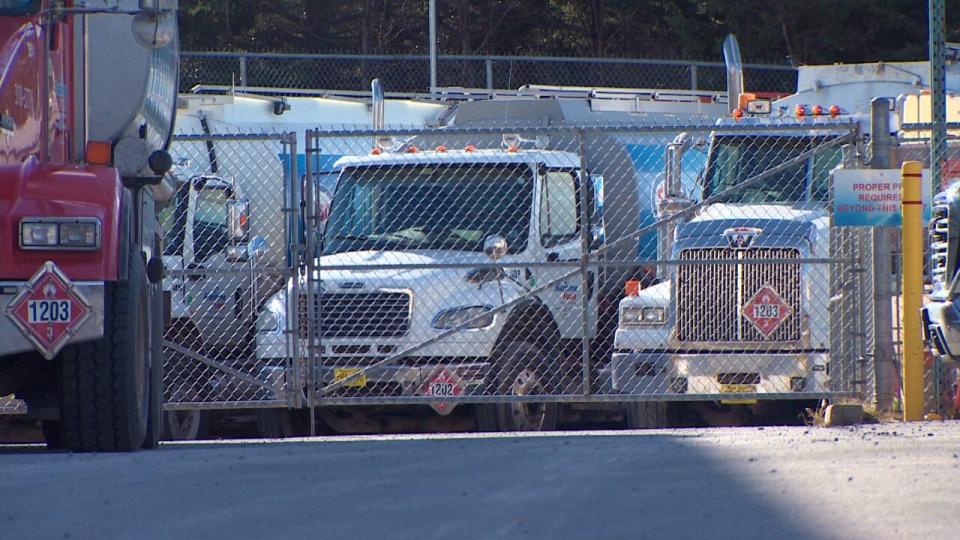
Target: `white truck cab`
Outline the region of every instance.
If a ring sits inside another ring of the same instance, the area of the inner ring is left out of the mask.
[[[603,181],[586,176],[576,153],[544,150],[444,150],[345,157],[335,164],[341,173],[323,238],[322,252],[312,277],[316,295],[312,302],[301,294],[301,311],[316,320],[315,346],[320,358],[317,376],[322,385],[332,384],[377,361],[411,348],[410,354],[395,362],[368,369],[362,377],[343,385],[347,396],[389,390],[391,395],[417,395],[428,376],[439,366],[454,371],[468,393],[525,391],[529,393],[558,392],[556,385],[576,383],[545,379],[547,372],[561,372],[558,362],[579,362],[579,357],[563,358],[560,342],[582,336],[582,293],[595,306],[596,290],[581,291],[579,273],[530,296],[537,285],[555,280],[571,269],[558,266],[525,266],[521,263],[580,260],[582,226],[588,226],[596,239],[603,235],[599,212],[590,210],[591,224],[582,224],[578,206],[583,188],[595,202]],[[257,356],[263,360],[287,357],[285,290],[267,302],[258,322]],[[526,409],[530,416],[509,415],[511,428],[540,429],[555,422],[554,406],[540,406]],[[307,350],[305,325],[301,323],[301,350]],[[520,299],[519,303],[494,313],[490,311]],[[464,330],[442,337],[445,332],[463,326]],[[590,308],[591,323],[595,326],[596,308]],[[493,268],[492,260],[506,267]]]
[[[687,221],[677,224],[661,258],[678,262],[668,267],[663,280],[621,300],[612,366],[613,386],[621,392],[644,395],[683,394],[695,400],[697,395],[744,394],[783,394],[828,391],[827,370],[831,338],[828,312],[830,275],[825,265],[790,264],[788,259],[822,259],[831,257],[828,173],[841,162],[841,148],[831,148],[714,204],[705,205]],[[698,201],[709,198],[817,146],[827,132],[798,130],[777,132],[723,131],[724,120],[710,136],[707,164],[696,189]],[[759,260],[779,260],[783,263],[754,264]],[[753,317],[746,313],[752,308],[760,311]]]

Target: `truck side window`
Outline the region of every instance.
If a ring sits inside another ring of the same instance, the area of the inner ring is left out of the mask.
[[[822,202],[827,202],[830,198],[830,171],[838,165],[839,165],[842,159],[842,150],[839,148],[834,148],[816,154],[814,162],[812,188],[812,192],[811,197],[813,201]]]
[[[225,204],[228,199],[224,190],[220,189],[203,189],[197,193],[197,202],[193,230],[195,257],[198,262],[204,262],[212,255],[223,251],[228,246],[227,219],[227,213]]]
[[[552,247],[568,241],[577,237],[579,229],[579,206],[578,187],[572,173],[568,171],[547,171],[542,184],[540,216],[540,227],[541,243],[543,247]]]

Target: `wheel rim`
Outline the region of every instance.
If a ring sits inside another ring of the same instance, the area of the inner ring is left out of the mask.
[[[174,440],[195,440],[199,433],[200,411],[167,411],[166,416],[170,437]]]
[[[546,403],[524,402],[515,402],[510,404],[510,410],[516,429],[524,431],[535,431],[541,429],[545,422],[547,411]],[[519,396],[542,395],[544,391],[544,385],[535,371],[524,368],[516,376],[511,387],[513,395]]]

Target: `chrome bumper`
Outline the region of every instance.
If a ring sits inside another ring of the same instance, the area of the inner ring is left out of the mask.
[[[740,393],[761,394],[771,397],[777,394],[822,393],[829,391],[827,368],[829,352],[708,354],[655,352],[620,352],[613,355],[611,365],[611,380],[614,390],[622,393],[648,395],[676,394],[714,396],[726,393]]]

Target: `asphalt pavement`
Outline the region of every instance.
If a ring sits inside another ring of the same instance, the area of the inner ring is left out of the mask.
[[[578,539],[635,538],[958,538],[960,521],[960,422],[909,424],[878,424],[847,428],[795,427],[732,428],[530,434],[470,434],[321,438],[279,441],[210,442],[166,444],[156,451],[127,454],[77,454],[46,452],[42,446],[0,446],[0,539],[155,538],[417,538],[573,538]]]

